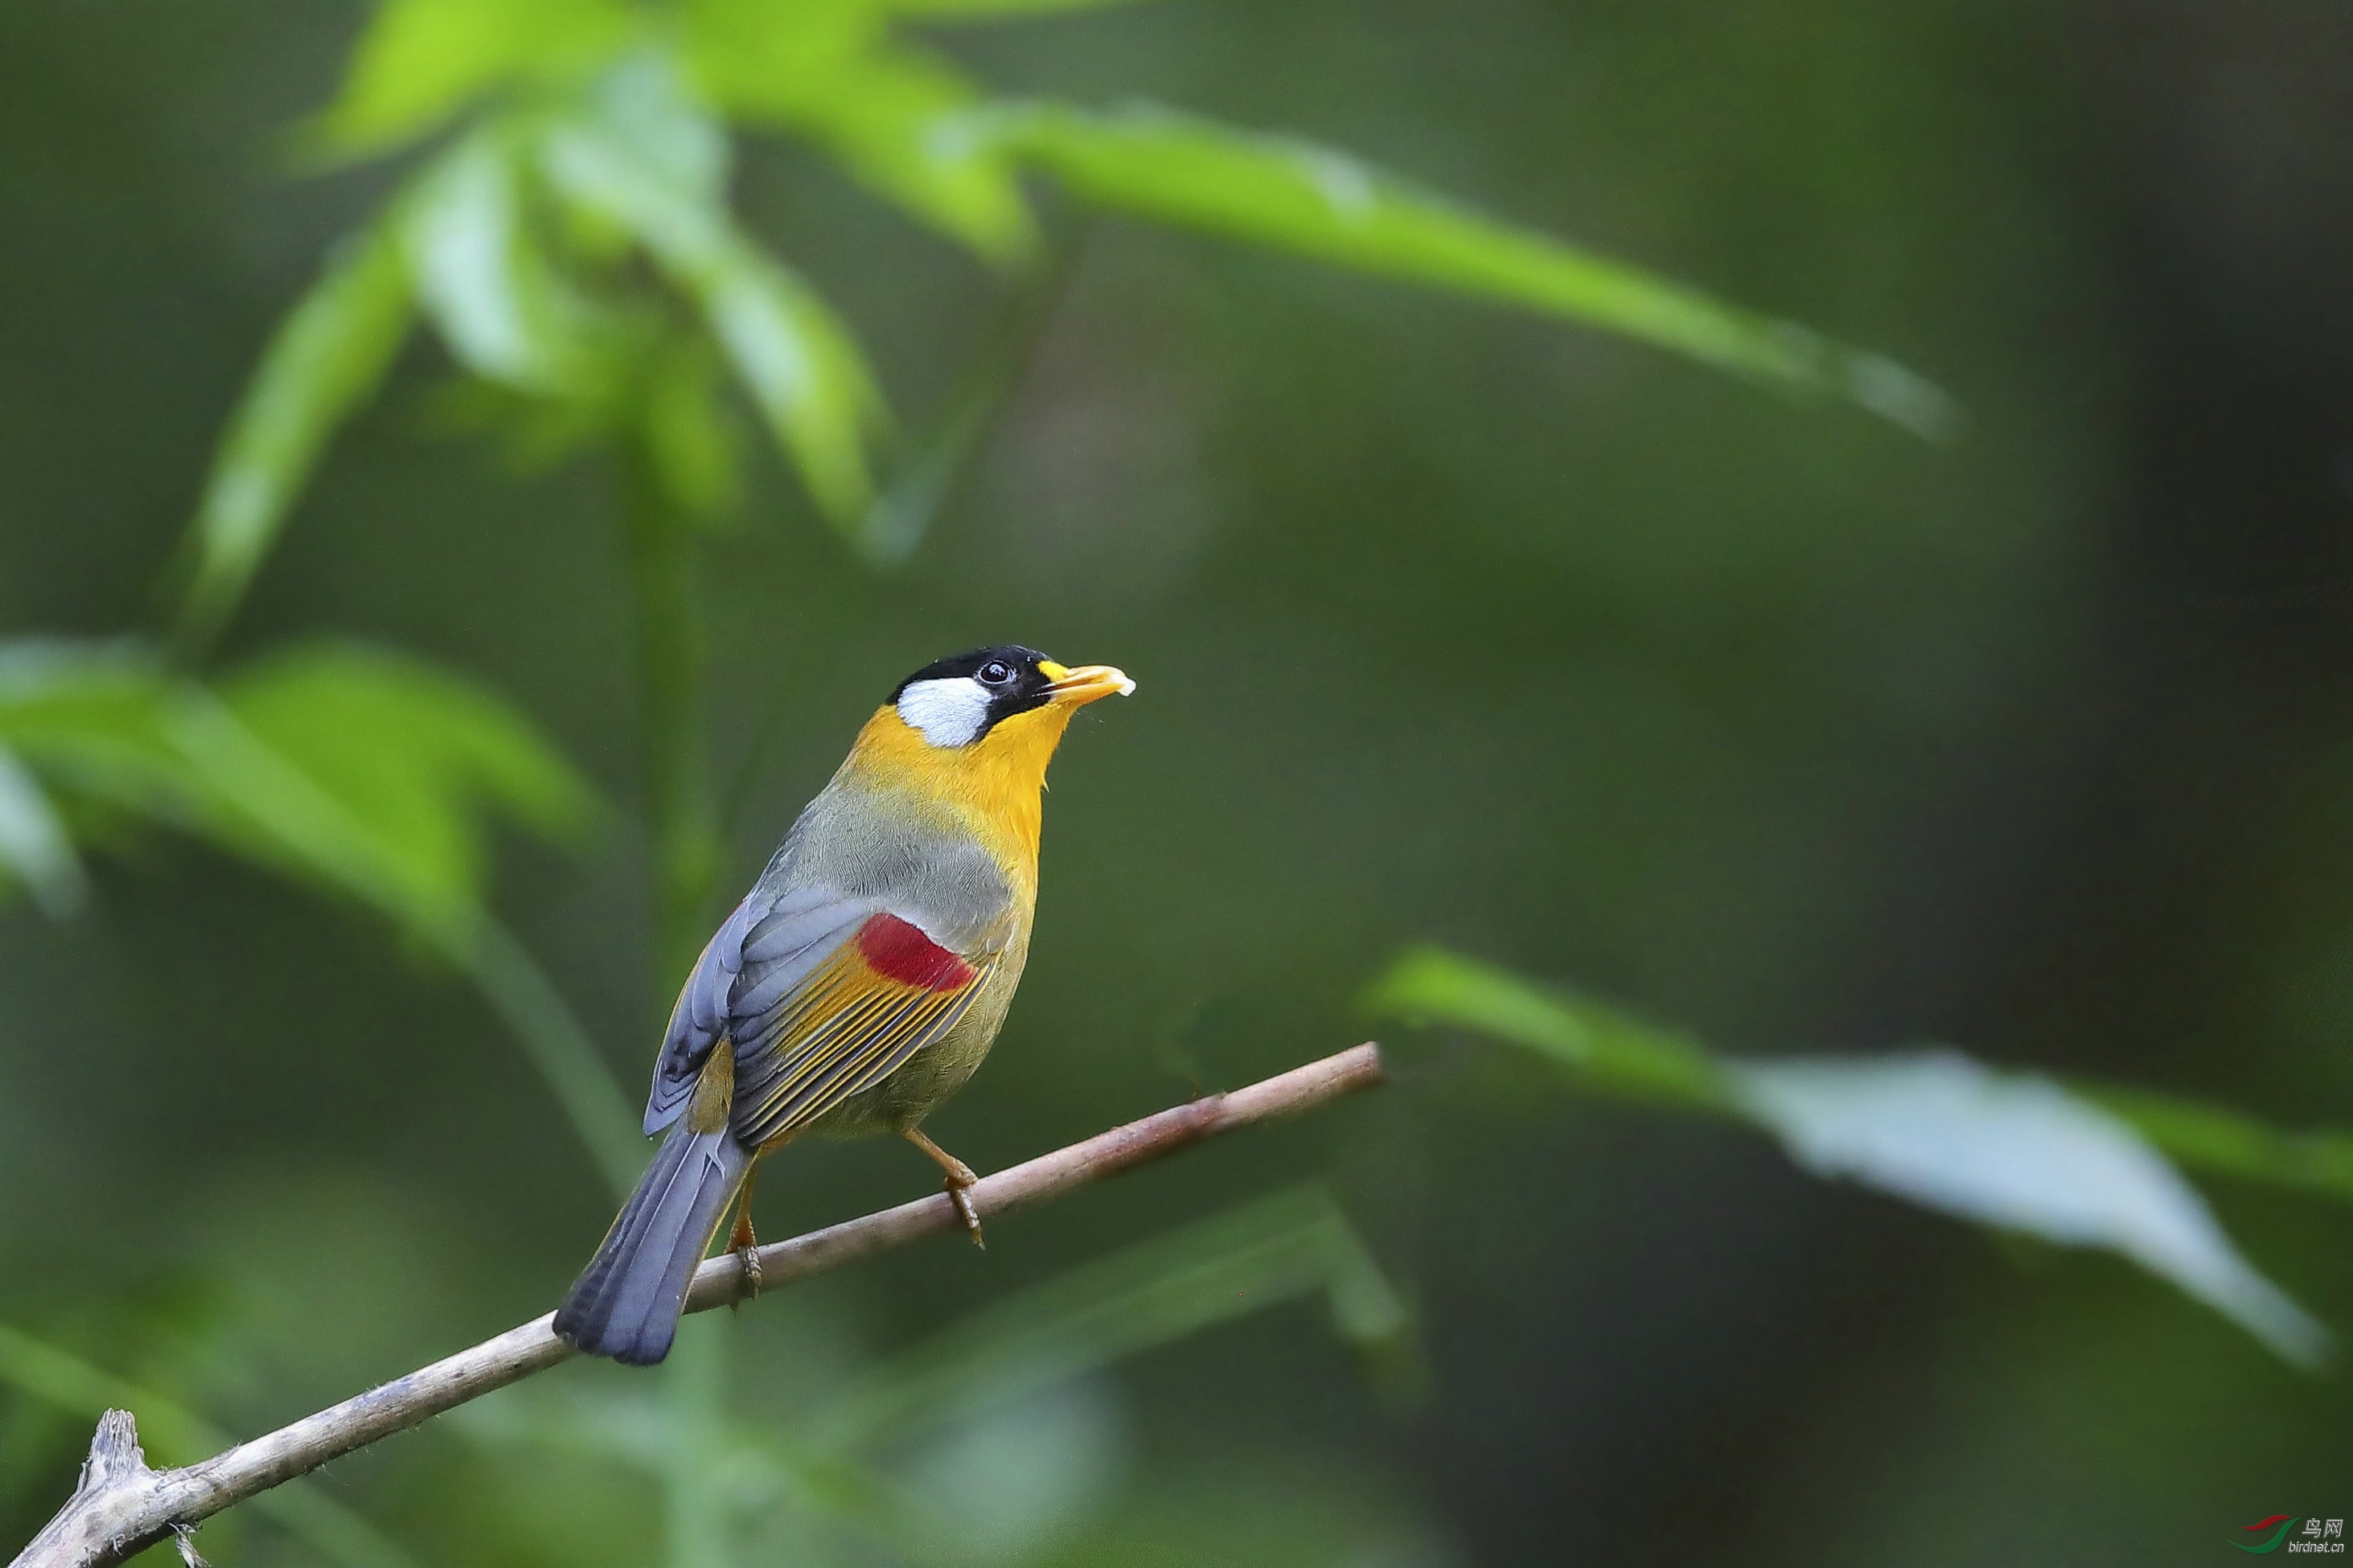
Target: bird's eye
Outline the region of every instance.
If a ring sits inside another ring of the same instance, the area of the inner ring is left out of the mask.
[[[984,665],[979,673],[979,679],[986,684],[993,686],[1002,686],[1011,681],[1015,672],[1006,661],[994,659]]]

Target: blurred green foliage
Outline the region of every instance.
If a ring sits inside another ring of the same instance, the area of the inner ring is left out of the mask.
[[[132,646],[40,643],[12,646],[0,668],[0,729],[7,746],[91,814],[93,832],[127,815],[176,824],[385,913],[410,935],[447,949],[465,944],[480,915],[486,809],[495,807],[541,832],[577,835],[591,811],[589,788],[512,710],[474,688],[390,655],[344,647],[287,651],[211,687],[181,677]],[[19,860],[28,884],[53,874],[41,859]]]
[[[2214,1146],[2196,1131],[2232,1118],[2206,1108],[2178,1105],[2170,1117],[2149,1116],[2157,1135],[2146,1138],[2125,1098],[2104,1109],[2039,1075],[1992,1072],[1949,1049],[1858,1058],[1717,1058],[1690,1041],[1575,994],[1545,987],[1440,949],[1403,955],[1377,984],[1367,1001],[1385,1018],[1464,1025],[1537,1052],[1586,1084],[1640,1101],[1747,1121],[1781,1141],[1795,1161],[1824,1176],[1843,1176],[1978,1221],[2065,1244],[2104,1246],[2135,1260],[2224,1312],[2293,1363],[2316,1366],[2329,1351],[2329,1334],[2239,1255],[2199,1196],[2158,1153],[2157,1137],[2197,1158]],[[2304,1170],[2241,1156],[2221,1164],[2239,1174],[2304,1177]],[[2241,1136],[2234,1152],[2285,1142]]]
[[[709,381],[715,360],[733,369],[822,513],[881,554],[902,553],[918,535],[876,505],[869,444],[885,412],[865,354],[835,310],[738,223],[728,206],[728,118],[810,137],[871,188],[1000,268],[1020,267],[1038,244],[1018,168],[1041,167],[1088,201],[1598,325],[1772,382],[1836,392],[1927,435],[1947,432],[1956,420],[1945,395],[1901,367],[1535,234],[1493,224],[1376,174],[1345,154],[1150,110],[1103,116],[1052,103],[990,100],[954,66],[898,37],[898,17],[932,14],[879,0],[707,0],[638,10],[613,0],[503,0],[480,7],[441,0],[385,0],[357,47],[342,95],[312,123],[306,142],[329,157],[378,153],[409,145],[487,95],[493,104],[414,173],[370,228],[350,237],[275,337],[219,455],[195,530],[183,629],[200,638],[216,631],[245,591],[331,431],[385,374],[414,311],[421,310],[468,372],[529,401],[521,414],[540,435],[635,432],[670,501],[697,515],[733,491],[727,438]],[[632,286],[631,261],[648,259],[691,316]],[[954,7],[959,20],[1039,8],[1016,3]]]
[[[509,422],[541,458],[595,437],[634,463],[650,834],[664,910],[659,952],[691,951],[696,910],[709,900],[709,790],[693,710],[707,702],[679,562],[691,532],[738,492],[731,429],[710,377],[726,363],[824,513],[888,555],[921,539],[902,503],[878,513],[867,445],[884,408],[863,354],[829,307],[733,221],[723,112],[815,135],[860,178],[999,265],[1018,265],[1036,245],[1013,165],[1026,157],[1094,201],[1607,325],[1703,360],[1797,384],[1828,384],[1924,430],[1950,424],[1939,394],[1898,369],[1552,242],[1484,224],[1327,153],[1161,114],[1100,120],[1051,105],[985,105],[951,68],[892,41],[889,5],[696,4],[666,17],[605,4],[387,0],[358,47],[344,92],[306,138],[330,155],[398,148],[491,89],[509,95],[417,170],[281,324],[223,442],[191,535],[180,632],[195,647],[220,631],[278,534],[327,439],[384,377],[417,313],[484,388],[469,405]],[[481,905],[481,805],[495,805],[546,835],[577,832],[590,792],[515,714],[454,678],[347,647],[280,656],[209,690],[132,647],[17,648],[0,739],[78,800],[199,832],[227,849],[357,900],[476,978],[618,1189],[632,1166],[618,1102],[563,1002]],[[683,1568],[735,1556],[734,1493],[795,1493],[921,1562],[1017,1562],[1003,1531],[909,1523],[922,1510],[884,1483],[855,1478],[850,1452],[891,1424],[957,1415],[972,1384],[1054,1385],[1109,1359],[1308,1287],[1325,1289],[1349,1338],[1395,1340],[1406,1314],[1337,1211],[1282,1201],[1103,1264],[984,1315],[818,1424],[814,1458],[791,1464],[773,1439],[729,1440],[708,1335],[672,1363],[669,1403],[481,1428],[511,1438],[536,1431],[632,1461],[669,1486],[670,1558]],[[3,847],[27,888],[60,911],[77,902],[81,877],[63,821],[11,757]],[[30,1351],[0,1373],[47,1399],[83,1404],[99,1383],[24,1375],[67,1355]],[[320,1526],[313,1502],[307,1539],[333,1557],[382,1562],[376,1537]],[[691,323],[630,282],[641,256],[691,313]]]
[[[251,3],[215,16],[33,6],[0,25],[9,359],[0,369],[0,597],[21,623],[83,628],[0,657],[0,859],[40,914],[5,931],[17,1000],[0,1020],[1,1313],[0,1488],[26,1530],[55,1502],[99,1403],[138,1407],[166,1457],[266,1426],[544,1308],[642,1160],[628,1092],[678,966],[892,676],[949,647],[1012,636],[1136,669],[1148,700],[1077,737],[1060,772],[1039,954],[1004,1052],[948,1117],[950,1144],[987,1164],[1331,1046],[1383,952],[1435,937],[1513,968],[1424,947],[1377,984],[1378,1006],[1526,1047],[1423,1051],[1380,1100],[1032,1218],[985,1259],[926,1253],[692,1325],[663,1375],[571,1368],[206,1527],[222,1561],[1449,1563],[1664,1552],[1721,1562],[2157,1560],[2236,1509],[2321,1506],[2345,1456],[2339,1394],[2161,1289],[2016,1238],[2104,1247],[2165,1276],[2297,1358],[2344,1310],[2341,1215],[2348,1149],[2342,1094],[2345,765],[2322,645],[2261,638],[2319,618],[2332,558],[2317,545],[2227,599],[2211,526],[2253,552],[2327,505],[2182,480],[2180,454],[2231,446],[2265,485],[2328,472],[2319,406],[2261,395],[2322,351],[2274,267],[2325,188],[2264,201],[2134,231],[2100,136],[2141,108],[2128,86],[2073,77],[2066,21],[2000,8],[1422,7],[411,0],[333,17]],[[1970,440],[1936,447],[1549,329],[1558,319],[1940,437],[1958,428],[1949,398],[1890,361],[1480,211],[1545,214],[1715,287],[1902,350],[1970,390]],[[892,1151],[797,1155],[769,1182],[794,1225],[913,1190]],[[1582,1108],[1564,1087],[1763,1130],[1799,1167],[1995,1228],[1997,1250],[1677,1121]],[[2319,100],[2285,90],[2176,109],[2216,170]],[[195,492],[165,638],[117,640]],[[1987,1051],[1772,1058],[1759,1042],[1922,1038]],[[2235,68],[2242,43],[2146,29],[2189,77]],[[1567,973],[1697,1026],[1690,1037],[1525,974]],[[2335,58],[2278,18],[2263,72]],[[503,472],[414,437],[488,431]],[[1125,229],[1121,216],[1246,244],[1223,249]],[[281,189],[272,148],[331,178]]]

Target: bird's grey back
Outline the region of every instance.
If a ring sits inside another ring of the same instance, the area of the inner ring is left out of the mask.
[[[756,900],[780,902],[823,888],[849,901],[871,901],[920,925],[937,942],[966,956],[998,948],[1012,939],[1018,921],[1015,889],[991,856],[939,805],[903,795],[846,788],[839,776],[806,806],[754,888]]]

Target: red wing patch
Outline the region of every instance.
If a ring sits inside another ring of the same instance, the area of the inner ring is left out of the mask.
[[[864,922],[855,938],[859,952],[876,973],[901,984],[933,992],[955,992],[972,983],[976,971],[954,952],[934,942],[916,925],[886,912],[875,914]]]

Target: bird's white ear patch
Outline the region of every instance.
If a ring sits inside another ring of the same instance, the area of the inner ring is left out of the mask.
[[[967,745],[979,737],[986,726],[991,695],[979,682],[966,676],[916,681],[906,686],[895,705],[902,721],[917,730],[933,747],[954,748]]]

